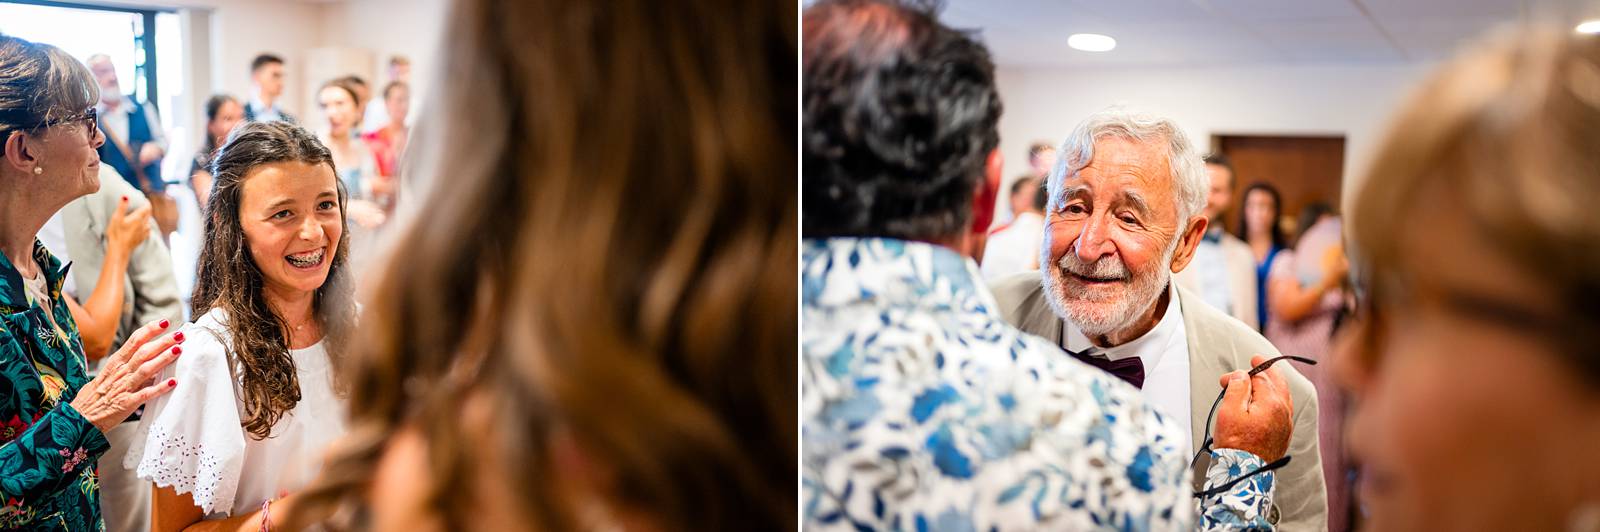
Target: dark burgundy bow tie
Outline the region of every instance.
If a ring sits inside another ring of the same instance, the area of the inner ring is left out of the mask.
[[[1141,359],[1135,356],[1113,361],[1101,356],[1093,356],[1094,347],[1078,352],[1064,349],[1068,354],[1081,361],[1105,371],[1141,389],[1145,378],[1145,373]]]

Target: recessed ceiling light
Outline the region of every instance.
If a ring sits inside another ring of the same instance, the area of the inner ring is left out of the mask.
[[[1112,37],[1099,34],[1084,33],[1074,34],[1069,36],[1067,42],[1069,46],[1077,50],[1093,52],[1102,52],[1109,51],[1115,48],[1117,42]]]
[[[1591,19],[1581,23],[1575,28],[1575,32],[1587,34],[1600,34],[1600,19]]]

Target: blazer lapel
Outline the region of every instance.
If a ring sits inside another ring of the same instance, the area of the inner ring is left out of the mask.
[[[1039,331],[1034,333],[1053,343],[1058,347],[1061,347],[1064,329],[1064,324],[1062,319],[1055,315],[1046,303],[1045,305],[1033,305],[1033,312],[1025,320],[1030,326],[1021,328],[1028,331]]]
[[[1219,382],[1221,375],[1229,371],[1227,357],[1230,347],[1228,338],[1218,338],[1205,316],[1206,309],[1196,308],[1204,305],[1192,305],[1190,301],[1198,302],[1199,298],[1180,286],[1177,291],[1184,318],[1187,345],[1190,359],[1191,426],[1192,450],[1198,450],[1203,445],[1211,406],[1221,389]],[[1195,486],[1201,486],[1204,482],[1204,474],[1210,463],[1209,456],[1202,456],[1196,463]]]

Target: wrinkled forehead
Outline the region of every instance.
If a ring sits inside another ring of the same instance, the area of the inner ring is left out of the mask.
[[[1087,165],[1075,172],[1068,171],[1062,180],[1061,197],[1064,198],[1079,194],[1088,194],[1094,197],[1134,194],[1160,204],[1166,208],[1176,208],[1171,199],[1175,197],[1177,184],[1170,162],[1170,150],[1167,142],[1162,138],[1138,139],[1109,135],[1096,138]]]

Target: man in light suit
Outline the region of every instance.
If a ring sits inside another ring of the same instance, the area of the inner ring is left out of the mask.
[[[97,192],[79,198],[64,206],[57,215],[63,243],[45,243],[61,260],[73,263],[68,275],[79,300],[87,300],[95,290],[105,258],[106,229],[122,197],[127,196],[129,212],[149,204],[148,200],[109,165],[101,164],[99,176],[101,184]],[[122,309],[111,349],[118,347],[141,325],[166,319],[176,324],[184,320],[170,254],[161,238],[151,235],[131,251],[124,280]],[[136,433],[137,423],[131,420],[112,428],[106,436],[112,447],[101,459],[99,468],[102,508],[107,530],[145,530],[149,528],[150,486],[122,467],[123,457]],[[90,375],[98,373],[100,361],[90,362]],[[151,231],[158,231],[152,220]]]
[[[1240,320],[1253,329],[1261,330],[1257,305],[1258,301],[1255,258],[1249,244],[1225,230],[1222,215],[1232,203],[1235,177],[1231,164],[1225,156],[1215,154],[1205,158],[1205,170],[1210,184],[1204,214],[1208,220],[1207,229],[1197,247],[1191,265],[1174,276],[1178,285],[1195,293],[1210,305]]]
[[[1095,114],[1079,125],[1065,143],[1047,184],[1048,202],[1040,271],[1016,274],[996,281],[991,287],[1003,318],[1022,330],[1056,343],[1070,355],[1134,384],[1157,411],[1165,413],[1190,435],[1189,454],[1202,447],[1211,405],[1221,391],[1221,378],[1226,372],[1249,369],[1252,355],[1278,356],[1278,351],[1254,330],[1203,302],[1199,295],[1171,283],[1172,274],[1189,265],[1209,223],[1203,213],[1207,180],[1199,159],[1180,127],[1167,119],[1115,108]],[[1312,532],[1326,528],[1326,496],[1318,447],[1317,400],[1310,382],[1282,362],[1294,408],[1289,464],[1281,470],[1273,502],[1280,529]],[[1211,458],[1203,455],[1196,466],[1196,489]]]

